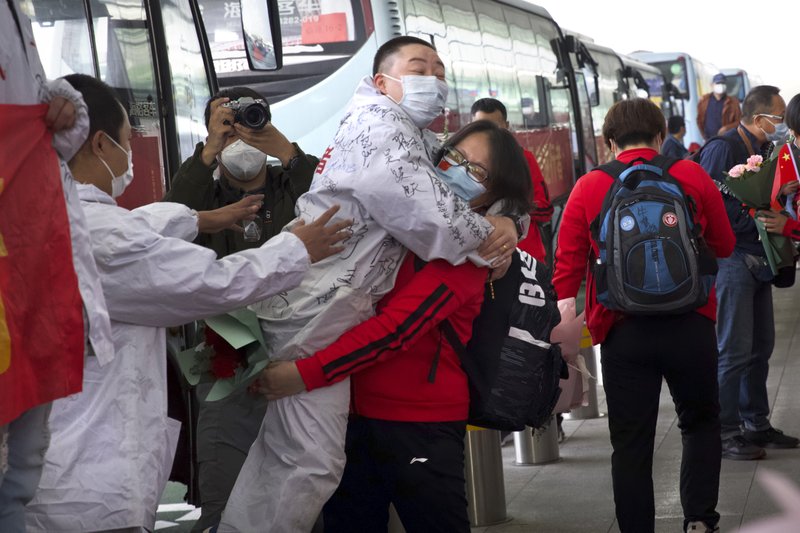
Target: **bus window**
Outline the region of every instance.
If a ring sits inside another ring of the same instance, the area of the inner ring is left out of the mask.
[[[114,88],[127,111],[133,128],[131,143],[135,173],[133,182],[118,200],[119,205],[131,208],[162,199],[165,188],[161,120],[146,10],[140,0],[128,0],[124,3],[117,0],[89,0],[92,16],[91,24],[87,19],[83,4],[79,2],[55,2],[51,0],[32,0],[29,4],[29,12],[37,41],[41,38],[39,48],[47,77],[52,78],[75,72],[96,76]],[[67,9],[66,4],[75,7]]]
[[[515,70],[515,59],[510,38],[509,29],[500,6],[477,1],[473,3],[478,16],[478,20],[483,42],[483,59],[487,65],[491,65],[488,74],[490,84],[489,95],[503,102],[507,109],[509,122],[513,124],[522,124],[522,105],[520,91]]]
[[[276,72],[250,71],[244,48],[239,2],[232,0],[199,0],[206,32],[208,36],[215,69],[220,87],[248,85],[266,96],[271,104],[298,93],[320,82],[346,62],[361,46],[372,31],[372,19],[365,16],[361,0],[282,0],[277,3],[280,18],[284,68]]]
[[[726,75],[726,80],[727,94],[735,96],[741,103],[746,95],[744,80],[744,74],[740,72],[737,74],[730,74]]]
[[[532,31],[528,17],[520,17],[518,13],[507,9],[506,16],[508,23],[514,57],[514,63],[520,94],[520,102],[521,120],[518,124],[511,120],[511,127],[519,129],[526,129],[544,125],[544,121],[547,117],[546,110],[541,108],[536,75],[540,75],[538,51],[532,36]]]
[[[533,37],[538,48],[538,52],[539,62],[538,67],[540,71],[546,73],[550,79],[551,83],[555,83],[555,74],[558,67],[558,60],[552,48],[552,40],[561,38],[553,22],[544,19],[540,17],[531,15],[529,18],[531,23]]]
[[[441,0],[441,10],[443,19],[447,22],[446,35],[447,48],[452,69],[455,91],[457,95],[460,125],[470,122],[470,111],[472,103],[479,98],[490,96],[490,87],[483,57],[481,34],[477,31],[478,25],[470,0]]]
[[[194,31],[173,32],[167,31],[166,36],[168,62],[170,70],[171,88],[176,125],[180,161],[184,161],[193,154],[196,144],[204,140],[207,134],[204,117],[205,105],[210,98],[209,81],[203,63],[197,60],[201,53],[199,39]],[[161,7],[164,28],[193,27],[192,16],[188,3],[180,0],[161,0]]]
[[[663,62],[657,62],[651,63],[661,71],[668,83],[671,83],[679,92],[682,97],[687,99],[690,97],[688,75],[686,69],[686,59],[680,56],[676,60]]]
[[[446,137],[452,132],[456,131],[464,124],[460,110],[464,106],[459,100],[459,80],[454,74],[445,23],[438,3],[434,0],[408,0],[405,5],[405,16],[406,34],[428,41],[432,41],[445,67],[446,80],[449,87],[448,97],[445,104],[446,112],[444,119],[437,118],[429,127],[433,131],[440,132]],[[465,113],[470,113],[468,108]]]
[[[82,73],[96,75],[89,34],[89,27],[86,21],[83,5],[78,2],[63,2],[57,3],[39,0],[31,2],[21,2],[20,5],[32,21],[32,27],[37,44],[41,63],[48,78],[52,79],[75,73]]]

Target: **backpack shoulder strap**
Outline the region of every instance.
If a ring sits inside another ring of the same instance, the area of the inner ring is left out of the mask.
[[[732,151],[735,151],[737,147],[737,141],[733,138],[726,135],[719,135],[708,139],[699,150],[692,155],[689,159],[699,164],[701,159],[701,155],[705,148],[714,141],[721,141],[725,142]]]
[[[627,169],[629,165],[615,159],[612,161],[599,166],[594,169],[599,170],[606,173],[616,180]]]
[[[657,154],[649,163],[653,165],[660,167],[662,170],[667,171],[677,162],[679,161],[679,159],[660,154]]]

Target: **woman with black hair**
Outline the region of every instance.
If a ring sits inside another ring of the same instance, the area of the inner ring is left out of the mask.
[[[394,289],[379,302],[376,316],[356,326],[326,348],[305,359],[274,363],[262,375],[261,388],[272,399],[331,385],[351,376],[352,410],[346,437],[347,462],[341,484],[324,509],[325,532],[378,531],[387,529],[389,503],[394,504],[406,531],[469,532],[464,473],[464,440],[469,401],[467,379],[457,355],[436,326],[447,318],[465,345],[471,336],[472,324],[480,311],[489,271],[468,262],[456,267],[441,259],[423,265],[409,252],[400,269]],[[459,130],[441,149],[434,160],[438,178],[429,184],[444,195],[448,188],[482,214],[520,213],[530,211],[531,181],[526,160],[512,134],[488,121],[476,121]]]
[[[788,103],[784,115],[784,121],[790,132],[792,141],[787,143],[787,148],[781,150],[778,164],[782,173],[786,174],[782,177],[791,177],[794,181],[789,182],[790,187],[784,186],[783,192],[788,192],[795,195],[798,188],[798,179],[800,172],[800,94],[796,94]],[[758,217],[768,231],[774,233],[781,234],[794,240],[800,240],[800,221],[775,212],[760,212]],[[796,196],[791,209],[797,210]]]

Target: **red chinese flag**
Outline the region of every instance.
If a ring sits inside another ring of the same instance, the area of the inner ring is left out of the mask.
[[[81,302],[72,257],[69,227],[57,156],[51,145],[51,136],[44,123],[47,105],[29,106],[0,105],[0,131],[6,132],[4,142],[0,144],[0,425],[5,425],[30,408],[80,391],[82,382],[84,334]]]
[[[773,183],[772,206],[774,210],[780,211],[784,209],[777,201],[780,192],[780,188],[787,183],[798,180],[798,175],[797,170],[789,144],[784,144],[779,151],[777,158],[777,164]]]

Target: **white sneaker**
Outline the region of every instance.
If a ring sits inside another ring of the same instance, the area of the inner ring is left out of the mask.
[[[686,533],[717,533],[720,531],[718,527],[712,529],[703,522],[699,521],[691,522],[687,525]]]

